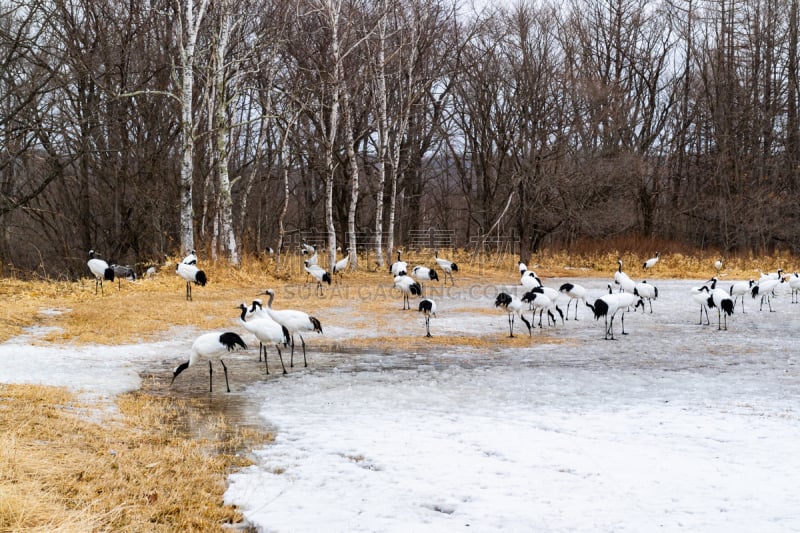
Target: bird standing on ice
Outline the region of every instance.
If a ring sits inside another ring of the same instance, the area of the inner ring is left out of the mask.
[[[744,295],[749,293],[756,282],[752,278],[751,280],[734,282],[731,286],[729,290],[729,295],[733,298],[734,308],[736,303],[737,299],[741,298],[742,313],[745,314],[744,305]]]
[[[569,310],[569,306],[574,299],[575,303],[575,316],[574,320],[578,320],[577,316],[578,306],[578,300],[582,300],[585,304],[586,290],[582,285],[568,282],[561,285],[559,289],[559,292],[569,297],[566,313],[568,320]]]
[[[97,294],[98,283],[99,283],[102,295],[104,294],[103,287],[103,280],[114,282],[114,270],[110,267],[106,261],[95,257],[95,250],[89,250],[89,258],[87,265],[94,276],[96,282],[95,286]]]
[[[649,259],[643,263],[643,267],[646,271],[654,267],[655,265],[659,260],[659,252],[656,252],[655,256]]]
[[[410,309],[409,295],[420,296],[422,292],[421,285],[408,275],[399,275],[394,278],[394,287],[398,289],[403,293],[404,303],[403,310]]]
[[[269,296],[266,312],[272,319],[288,329],[290,335],[291,347],[291,352],[290,367],[293,367],[294,339],[294,334],[297,333],[301,340],[304,360],[304,366],[307,367],[305,342],[301,332],[314,332],[323,333],[320,320],[302,311],[289,309],[275,310],[272,307],[275,294],[274,289],[268,289],[263,293]],[[257,306],[260,307],[260,302],[253,302],[253,307],[252,311],[255,311]]]
[[[207,278],[205,272],[199,269],[193,264],[179,263],[176,268],[176,273],[186,281],[186,301],[192,301],[192,284],[203,286],[205,286],[207,282]]]
[[[237,334],[233,332],[214,332],[203,334],[196,338],[191,348],[190,356],[189,360],[177,366],[174,370],[171,384],[174,383],[176,377],[189,367],[195,365],[203,359],[208,360],[209,370],[209,392],[213,392],[213,376],[212,359],[218,359],[224,370],[227,392],[230,392],[227,369],[225,364],[221,357],[226,353],[234,351],[237,346],[246,349],[247,347],[242,338]]]
[[[760,308],[760,312],[763,308],[763,302],[767,300],[770,312],[774,312],[771,306],[771,298],[774,294],[774,289],[780,284],[784,282],[784,278],[780,277],[778,278],[762,278],[751,290],[752,299],[754,299],[759,295],[761,295]]]
[[[716,287],[717,280],[716,276],[709,281],[711,284],[709,292],[708,307],[716,307],[718,310],[718,330],[722,329],[722,322],[724,317],[724,329],[727,330],[727,316],[733,315],[734,304],[728,293],[725,291]]]
[[[432,337],[430,330],[430,317],[433,316],[435,317],[437,308],[435,301],[429,298],[425,298],[420,301],[419,305],[418,310],[423,313],[425,317],[426,333],[426,337]]]
[[[515,315],[518,315],[525,324],[528,329],[530,336],[531,332],[531,323],[523,316],[524,304],[518,297],[502,292],[497,295],[495,303],[495,307],[502,307],[508,314],[509,329],[510,333],[509,337],[514,337],[513,332],[513,328],[515,320]]]
[[[645,280],[641,281],[643,282],[636,283],[635,287],[633,292],[635,296],[638,296],[649,301],[650,307],[651,315],[653,311],[652,306],[652,300],[657,299],[658,295],[658,289],[654,285],[650,284]],[[643,310],[644,313],[644,306],[642,306]]]
[[[766,273],[761,272],[759,269],[760,275],[759,283],[764,280],[771,279],[776,280],[782,278],[782,273],[783,271],[780,267],[776,272]]]
[[[630,292],[622,293],[611,293],[611,285],[608,286],[609,293],[595,300],[594,304],[586,303],[586,305],[592,309],[596,320],[602,315],[605,319],[606,328],[605,335],[605,340],[615,340],[613,334],[613,323],[616,313],[621,312],[621,331],[623,335],[628,335],[624,330],[624,315],[627,309],[634,304],[634,311],[640,306],[644,307],[643,299]]]
[[[554,326],[558,324],[552,311],[554,307],[561,314],[563,323],[563,314],[552,299],[542,291],[543,287],[538,287],[522,295],[521,301],[529,304],[533,311],[532,322],[535,320],[536,311],[539,311],[540,318],[538,326],[542,328],[543,313],[546,309],[548,313],[548,326],[550,326],[551,319]]]
[[[621,259],[617,261],[618,265],[618,269],[614,275],[614,283],[620,286],[620,292],[628,292],[632,293],[635,289],[636,284],[622,269],[622,261]]]
[[[268,316],[260,316],[246,320],[249,310],[243,303],[237,308],[241,310],[240,320],[244,328],[254,335],[259,341],[259,362],[261,359],[262,350],[267,374],[269,374],[267,358],[267,349],[264,343],[270,343],[274,344],[277,350],[283,371],[283,374],[287,374],[282,358],[279,344],[289,345],[290,341],[290,335],[288,329],[274,321]]]
[[[444,274],[444,280],[446,284],[447,276],[449,275],[451,280],[451,284],[454,285],[453,272],[458,271],[458,267],[457,264],[447,259],[439,258],[437,249],[434,252],[436,262]]]
[[[800,294],[800,276],[796,271],[793,274],[789,276],[789,285],[791,289],[792,303],[800,303],[800,298],[798,298],[798,294]]]
[[[520,280],[521,285],[523,285],[527,291],[531,290],[538,287],[542,287],[543,285],[540,279],[534,271],[527,270],[522,273]]]
[[[710,321],[708,315],[708,307],[710,295],[708,286],[704,285],[703,286],[690,288],[690,293],[692,297],[700,306],[700,321],[698,325],[703,325],[702,320],[704,311],[707,321],[705,325],[709,325]]]

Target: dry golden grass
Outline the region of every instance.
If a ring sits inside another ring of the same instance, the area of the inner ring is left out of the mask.
[[[80,403],[70,394],[60,389],[27,385],[0,386],[0,531],[213,531],[242,520],[241,514],[233,507],[222,504],[225,476],[231,469],[245,466],[249,462],[236,452],[242,448],[267,441],[272,436],[247,430],[238,431],[228,426],[221,415],[197,420],[201,415],[188,401],[134,394],[122,395],[117,401],[119,416],[110,420],[107,412]],[[203,425],[205,437],[199,438],[186,432],[191,423]]]
[[[230,327],[239,315],[234,306],[257,298],[266,299],[263,293],[266,288],[275,288],[277,308],[301,308],[312,314],[322,314],[327,308],[343,308],[359,311],[331,320],[334,325],[352,325],[354,316],[360,316],[364,327],[380,325],[387,311],[401,301],[386,267],[379,268],[367,258],[361,258],[362,271],[346,274],[341,282],[325,287],[325,296],[314,297],[314,282],[308,282],[297,258],[289,256],[284,259],[285,268],[277,273],[272,259],[245,257],[241,265],[234,267],[222,262],[204,265],[210,281],[206,287],[194,287],[194,302],[185,302],[184,284],[168,265],[156,278],[141,280],[133,284],[123,280],[119,291],[116,283],[106,283],[104,296],[94,294],[94,281],[87,277],[75,283],[0,279],[0,341],[23,333],[24,328],[35,325],[52,327],[43,341],[110,344],[155,340],[171,327],[191,326],[203,329]],[[655,252],[639,253],[623,249],[596,251],[582,244],[580,254],[567,250],[547,250],[533,256],[528,266],[544,279],[551,277],[611,277],[621,258],[625,272],[638,279],[691,278],[707,279],[716,274],[712,263],[722,256],[714,251],[685,253],[661,249],[661,260],[650,272],[643,271],[642,263]],[[459,264],[455,290],[480,290],[492,284],[517,284],[519,277],[516,257],[509,255],[488,255],[459,250],[442,254]],[[783,268],[787,273],[797,269],[797,259],[786,252],[767,257],[750,254],[724,257],[724,266],[720,276],[727,280],[757,278],[759,270],[768,271]],[[432,250],[408,251],[403,258],[411,265],[434,265]],[[429,285],[434,294],[447,294],[441,281]],[[61,314],[41,314],[42,309],[59,309]]]

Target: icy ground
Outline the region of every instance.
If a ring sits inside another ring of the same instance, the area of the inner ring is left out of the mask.
[[[256,465],[231,475],[225,501],[239,505],[248,520],[260,530],[281,532],[332,531],[641,531],[766,532],[800,531],[800,469],[798,412],[800,403],[796,340],[800,329],[800,309],[785,292],[773,300],[774,313],[758,310],[758,300],[749,299],[728,321],[728,331],[718,331],[716,311],[711,310],[711,326],[698,325],[699,309],[687,292],[700,281],[656,281],[660,294],[651,313],[626,313],[624,337],[615,322],[615,341],[603,341],[603,324],[590,319],[590,310],[581,304],[579,320],[532,333],[543,340],[522,348],[508,348],[501,339],[491,353],[436,351],[421,353],[318,353],[309,337],[309,368],[295,367],[288,376],[256,380],[238,393],[259,407],[262,421],[276,431],[277,442],[255,451]],[[0,345],[1,381],[50,383],[113,393],[138,386],[138,371],[169,367],[184,356],[192,335],[169,342],[112,348],[30,347],[22,338]],[[505,313],[466,312],[466,308],[492,309],[496,288],[457,287],[438,298],[439,316],[430,322],[433,335],[508,333]],[[424,334],[423,318],[415,311],[400,311],[399,297],[390,327]],[[590,289],[591,300],[602,295],[607,280],[577,280]],[[330,327],[324,337],[346,340],[361,333]],[[252,353],[229,365],[233,389],[241,365],[249,365]],[[522,289],[512,285],[506,288],[522,295]],[[561,280],[544,281],[556,288]]]

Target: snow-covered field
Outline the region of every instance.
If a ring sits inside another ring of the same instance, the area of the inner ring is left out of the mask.
[[[712,326],[698,326],[699,310],[687,291],[701,281],[659,281],[654,313],[627,313],[624,337],[615,322],[616,341],[603,341],[603,324],[590,319],[590,310],[581,304],[579,319],[532,335],[552,342],[532,342],[528,348],[510,348],[501,341],[490,353],[445,350],[422,353],[318,353],[309,337],[309,367],[254,383],[243,390],[235,386],[238,365],[254,364],[254,349],[229,366],[232,388],[259,408],[262,422],[276,430],[277,442],[253,452],[258,463],[231,476],[225,500],[240,506],[248,520],[262,531],[749,531],[800,531],[800,456],[796,452],[800,437],[797,337],[800,330],[800,307],[785,293],[773,300],[774,313],[758,310],[758,300],[747,299],[745,311],[728,318],[728,331],[718,331],[716,311],[710,312]],[[29,346],[24,338],[0,345],[1,381],[49,383],[110,394],[139,386],[138,372],[169,368],[184,357],[193,334],[187,331],[185,337],[162,343],[113,348]],[[439,312],[431,325],[433,335],[507,333],[506,313],[468,313],[466,307],[493,309],[495,289],[457,287],[438,300]],[[414,311],[400,311],[400,298],[390,327],[424,332],[423,318]],[[362,333],[329,326],[324,337],[346,341]],[[607,279],[584,280],[592,299],[602,295]],[[544,280],[556,288],[563,280]]]

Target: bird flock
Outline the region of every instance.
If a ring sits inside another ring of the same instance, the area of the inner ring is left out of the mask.
[[[532,335],[534,328],[561,327],[569,320],[579,321],[579,307],[587,307],[596,321],[603,319],[605,340],[616,340],[615,322],[619,324],[617,334],[626,335],[625,314],[633,312],[654,313],[654,301],[658,301],[659,291],[652,281],[634,279],[626,273],[620,258],[605,289],[592,297],[584,286],[572,281],[563,282],[556,286],[548,286],[522,262],[518,262],[520,297],[512,290],[499,291],[494,298],[494,307],[507,315],[509,337],[514,337],[519,323]],[[758,301],[760,311],[776,312],[771,303],[779,288],[791,293],[791,303],[800,303],[800,275],[796,272],[786,276],[780,268],[774,273],[761,273],[759,278],[734,281],[722,288],[719,278],[724,263],[718,259],[713,265],[715,275],[702,285],[689,289],[686,299],[687,305],[699,305],[700,317],[697,325],[711,325],[709,310],[717,310],[717,330],[728,330],[728,320],[737,309],[745,315],[745,300]],[[240,303],[235,307],[239,324],[259,342],[259,362],[263,360],[266,373],[270,374],[267,353],[272,346],[276,351],[283,375],[287,373],[281,348],[290,350],[290,368],[294,367],[295,336],[300,340],[304,367],[308,366],[304,334],[313,332],[323,334],[320,319],[299,310],[273,308],[275,290],[268,289],[256,295],[268,297],[266,305],[258,297],[248,304]],[[425,337],[432,337],[431,318],[437,318],[437,302],[426,294],[426,284],[440,281],[438,267],[445,285],[454,286],[458,265],[434,252],[431,264],[410,266],[403,259],[402,250],[396,250],[396,260],[388,268],[393,280],[392,287],[401,293],[403,300],[402,310],[411,310],[411,298],[420,297],[417,309],[424,319]],[[213,390],[211,361],[218,361],[222,366],[226,382],[226,390],[230,391],[224,356],[238,349],[248,349],[244,339],[232,330],[200,334],[191,346],[189,359],[174,368],[172,381],[186,369],[205,360],[209,366],[209,391]],[[348,266],[351,250],[347,248],[344,257],[336,262],[330,272],[318,264],[317,247],[303,242],[301,248],[305,272],[316,282],[316,294],[322,294],[323,283],[330,284],[334,276],[341,276]],[[95,280],[95,293],[103,290],[103,282],[123,278],[136,281],[134,269],[101,260],[97,252],[90,250],[87,265]],[[185,282],[185,301],[192,301],[192,286],[204,286],[209,282],[205,272],[199,268],[196,251],[192,250],[176,267],[175,273]],[[646,273],[656,269],[661,256],[657,251],[654,256],[640,264]]]

